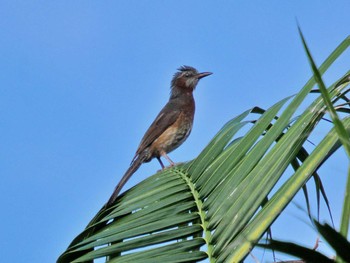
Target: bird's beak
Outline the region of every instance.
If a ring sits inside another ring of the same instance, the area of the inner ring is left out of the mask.
[[[197,76],[198,79],[201,79],[202,78],[210,75],[214,73],[208,72],[201,72],[203,73],[198,73]]]

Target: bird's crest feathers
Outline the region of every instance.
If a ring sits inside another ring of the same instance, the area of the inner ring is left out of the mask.
[[[179,68],[178,69],[180,72],[191,71],[197,72],[197,70],[193,67],[184,65]]]

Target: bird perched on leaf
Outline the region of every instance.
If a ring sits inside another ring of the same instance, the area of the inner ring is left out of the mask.
[[[187,138],[191,131],[193,123],[195,108],[195,102],[193,96],[193,92],[201,78],[211,75],[211,72],[205,72],[199,73],[195,68],[188,66],[181,66],[174,75],[171,84],[171,94],[168,102],[160,112],[143,137],[130,166],[116,187],[113,193],[107,203],[107,207],[114,202],[122,188],[132,175],[139,168],[142,163],[148,162],[155,158],[157,158],[163,170],[165,166],[160,158],[163,157],[168,160],[170,166],[174,166],[174,162],[166,155],[181,145]]]

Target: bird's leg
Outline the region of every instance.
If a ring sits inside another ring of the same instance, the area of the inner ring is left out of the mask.
[[[175,166],[175,164],[169,157],[165,152],[161,152],[163,153],[161,155],[165,158],[167,159],[170,164],[170,167]]]
[[[160,157],[157,157],[157,159],[160,164],[162,168],[162,171],[165,167]]]

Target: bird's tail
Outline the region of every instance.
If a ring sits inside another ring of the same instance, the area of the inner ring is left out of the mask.
[[[118,196],[119,193],[123,187],[130,178],[147,158],[147,154],[144,152],[142,152],[134,158],[128,169],[125,173],[121,180],[119,182],[111,196],[106,204],[107,207],[111,205],[115,200]]]

